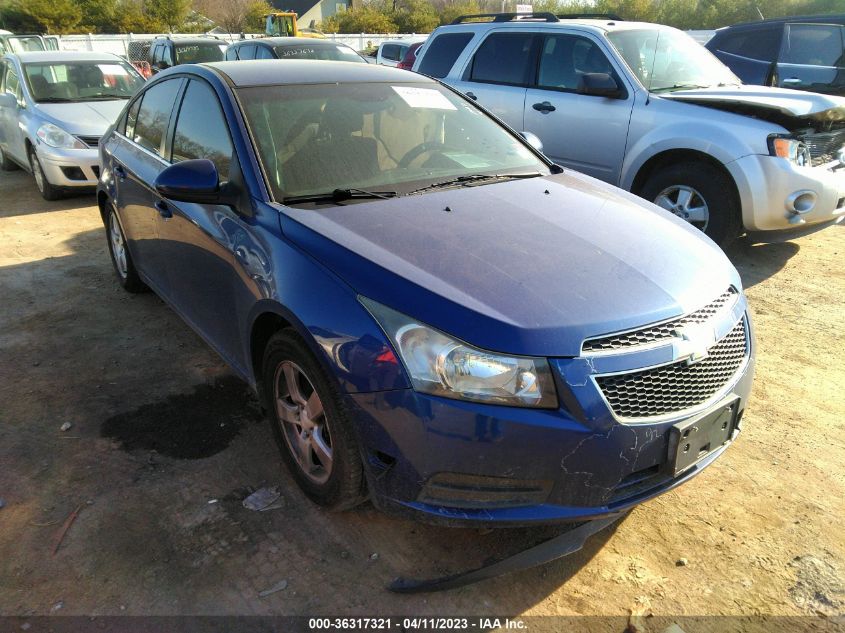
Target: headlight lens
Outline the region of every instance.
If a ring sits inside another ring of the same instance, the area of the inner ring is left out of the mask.
[[[85,149],[88,147],[75,137],[54,124],[46,123],[37,130],[37,136],[47,145],[55,148],[72,149]]]
[[[358,297],[385,331],[409,373],[414,390],[444,397],[520,407],[556,408],[558,403],[550,368],[546,359],[503,355],[478,349],[378,303],[363,297]]]
[[[769,149],[771,155],[787,159],[794,164],[798,166],[811,166],[811,159],[809,151],[806,145],[802,142],[792,138],[777,136],[771,136],[769,139]]]

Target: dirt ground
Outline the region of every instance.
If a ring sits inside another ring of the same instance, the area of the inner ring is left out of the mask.
[[[375,615],[380,614],[627,615],[631,609],[657,615],[842,616],[845,612],[845,428],[845,335],[845,227],[833,227],[790,243],[755,246],[741,240],[729,254],[743,276],[756,326],[759,353],[756,382],[740,438],[712,468],[679,489],[640,506],[615,527],[594,537],[582,552],[551,564],[446,593],[417,596],[393,595],[384,588],[395,576],[428,577],[470,568],[542,534],[536,530],[482,532],[431,527],[385,516],[368,506],[341,515],[322,512],[303,498],[282,466],[269,430],[248,390],[180,319],[153,295],[129,296],[114,281],[101,222],[90,195],[47,204],[23,172],[0,174],[0,499],[0,614],[202,614]],[[240,505],[249,491],[267,485],[281,487],[284,507],[259,514]],[[68,515],[79,511],[54,555],[55,541]],[[263,598],[258,594],[284,580],[287,587]]]

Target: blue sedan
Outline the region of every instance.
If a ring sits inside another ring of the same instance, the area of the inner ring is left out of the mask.
[[[716,245],[685,222],[623,191],[552,164],[521,136],[451,89],[420,75],[372,65],[291,60],[228,62],[174,68],[159,74],[130,102],[100,145],[102,168],[98,200],[118,281],[130,293],[153,289],[258,392],[266,406],[283,460],[306,495],[321,505],[342,510],[369,498],[381,508],[448,524],[504,526],[581,520],[618,514],[693,477],[717,458],[738,435],[754,372],[753,335],[738,274]]]

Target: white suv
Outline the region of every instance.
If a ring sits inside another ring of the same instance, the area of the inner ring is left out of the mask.
[[[418,53],[414,70],[441,80],[469,96],[518,131],[536,134],[550,159],[640,195],[688,220],[723,245],[743,232],[767,231],[766,239],[786,239],[845,218],[845,99],[783,89],[743,85],[722,63],[683,32],[670,27],[609,19],[584,19],[546,14],[496,14],[460,17],[450,25],[436,29]]]

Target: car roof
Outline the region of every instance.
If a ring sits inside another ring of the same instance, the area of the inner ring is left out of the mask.
[[[154,43],[163,42],[172,42],[175,44],[193,44],[208,43],[222,45],[228,44],[228,42],[217,38],[209,37],[157,37],[150,41]]]
[[[526,19],[496,22],[492,21],[478,22],[464,22],[442,26],[437,29],[462,30],[466,29],[473,30],[482,30],[490,28],[512,28],[541,27],[563,28],[575,26],[603,32],[626,30],[657,29],[668,29],[677,30],[672,27],[655,23],[605,19],[579,19],[563,18],[556,22],[537,19]]]
[[[845,14],[833,14],[825,15],[811,15],[780,17],[741,23],[725,27],[719,31],[738,29],[747,29],[752,30],[756,28],[771,25],[791,23],[840,24],[845,24]]]
[[[297,60],[257,60],[217,62],[199,65],[210,68],[227,77],[236,87],[336,83],[387,83],[392,82],[435,83],[425,76],[390,67],[371,64],[352,64],[340,61]],[[190,67],[178,66],[173,68],[190,70]]]
[[[427,36],[420,37],[416,36],[412,36],[407,38],[390,39],[384,40],[379,43],[379,46],[387,44],[410,44],[418,42],[424,42]]]
[[[8,56],[17,58],[21,63],[38,62],[59,62],[82,61],[104,61],[113,62],[122,58],[112,53],[98,52],[64,51],[27,51],[29,52],[9,53]]]
[[[324,39],[301,37],[268,37],[266,38],[257,38],[235,42],[233,46],[249,44],[259,44],[271,47],[282,46],[300,46],[307,45],[320,47],[347,46],[341,42],[337,42],[329,39]]]

